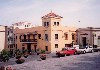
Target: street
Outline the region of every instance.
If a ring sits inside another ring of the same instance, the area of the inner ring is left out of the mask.
[[[52,56],[49,54],[51,56],[47,56],[49,57],[45,60],[41,60],[41,62],[38,57],[36,58],[32,61],[33,60],[29,58],[28,59],[28,61],[24,62],[26,63],[21,64],[7,65],[10,66],[15,69],[18,70],[100,70],[100,52],[95,52],[93,53],[89,53],[77,55],[74,55],[62,57],[59,58],[53,55]],[[29,60],[30,59],[30,62]]]

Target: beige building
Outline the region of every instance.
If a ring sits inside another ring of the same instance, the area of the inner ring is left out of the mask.
[[[0,25],[0,52],[5,48],[7,43],[6,40],[6,35],[7,27],[5,26]]]
[[[14,24],[12,24],[14,29],[17,28],[22,29],[29,28],[33,27],[32,23],[26,22],[18,22]]]
[[[74,45],[76,42],[76,28],[74,27],[68,27],[62,26],[62,22],[61,21],[62,17],[58,15],[55,15],[57,14],[51,12],[51,13],[48,14],[42,17],[42,26],[35,27],[24,29],[20,29],[16,28],[15,31],[15,35],[16,35],[15,39],[16,49],[25,50],[23,49],[28,49],[29,52],[32,50],[36,51],[37,49],[49,51],[47,52],[55,52],[62,49],[64,47],[70,46],[73,42]]]
[[[77,33],[77,44],[84,46],[89,45],[93,46],[100,47],[100,28],[86,27],[88,28],[80,28],[76,31]]]

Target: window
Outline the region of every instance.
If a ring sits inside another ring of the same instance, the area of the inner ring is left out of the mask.
[[[8,34],[9,36],[9,32],[8,30]]]
[[[68,34],[65,34],[65,40],[68,40]]]
[[[58,44],[55,44],[55,48],[58,48]]]
[[[30,35],[28,35],[28,39],[30,39]]]
[[[17,40],[17,35],[16,38]]]
[[[21,39],[21,36],[23,35],[20,35],[19,39]]]
[[[8,40],[9,42],[9,37]]]
[[[58,34],[55,34],[55,39],[58,39]]]
[[[49,22],[44,22],[44,27],[47,26],[49,26]]]
[[[26,35],[24,35],[24,39],[26,39]]]
[[[27,26],[28,28],[28,25]]]
[[[75,34],[72,33],[72,40],[75,40]]]
[[[35,34],[33,34],[33,39],[35,39]]]
[[[67,44],[65,44],[65,47],[67,47]]]
[[[26,28],[26,25],[25,26]]]
[[[13,46],[15,47],[15,43]]]
[[[57,26],[59,26],[59,22],[57,22]]]
[[[15,37],[14,40],[15,42]]]
[[[25,47],[22,47],[22,50],[25,50]]]
[[[96,33],[94,36],[96,37]]]
[[[100,39],[100,36],[98,36],[98,39]]]
[[[16,45],[16,50],[17,48],[17,43]]]
[[[48,34],[45,34],[45,40],[48,41]]]
[[[13,31],[10,32],[13,33]]]
[[[21,45],[24,46],[24,44]]]
[[[41,34],[38,34],[38,38],[41,39]]]
[[[47,26],[49,26],[49,22],[47,22]]]
[[[54,22],[54,25],[56,25],[56,22]]]
[[[11,46],[10,44],[10,48],[13,48],[12,44]]]
[[[44,28],[46,26],[46,22],[44,22]]]
[[[13,41],[13,38],[11,38],[11,41]]]
[[[48,51],[48,46],[45,46],[45,50]]]

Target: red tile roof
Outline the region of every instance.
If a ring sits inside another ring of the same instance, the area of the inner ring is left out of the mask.
[[[43,18],[62,18],[62,17],[52,12],[42,17]]]

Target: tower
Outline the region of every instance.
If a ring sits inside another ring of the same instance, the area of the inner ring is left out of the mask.
[[[61,50],[62,47],[60,47],[60,44],[63,43],[58,41],[62,40],[62,33],[61,20],[62,17],[56,14],[51,11],[51,12],[46,15],[42,17],[42,26],[45,27],[44,33],[44,37],[48,39],[44,42],[45,45],[43,46],[48,46],[45,48],[49,47],[47,48],[51,50],[48,51],[53,52],[54,52],[58,50]],[[48,41],[47,42],[47,40],[48,40]]]
[[[42,26],[46,27],[50,27],[59,26],[61,25],[61,19],[62,17],[56,14],[51,11],[51,12],[46,15],[42,17]]]

